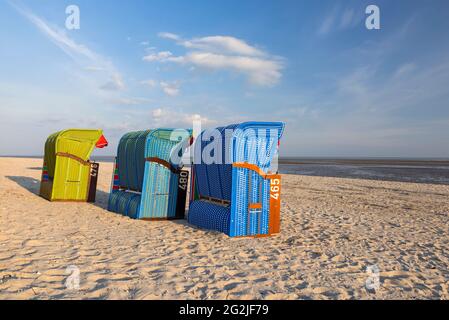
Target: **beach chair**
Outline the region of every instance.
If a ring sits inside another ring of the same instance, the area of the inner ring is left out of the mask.
[[[271,173],[272,160],[278,152],[279,142],[284,130],[284,124],[279,122],[247,122],[240,124],[218,128],[214,131],[205,131],[196,139],[194,147],[194,162],[192,168],[192,178],[188,219],[189,223],[198,227],[222,232],[232,237],[249,237],[268,236],[280,232],[280,197],[281,179],[280,175]],[[215,160],[205,159],[208,155]]]
[[[94,148],[104,148],[109,144],[102,133],[102,130],[80,129],[68,129],[50,135],[46,141],[40,189],[40,196],[48,200],[55,201],[95,202],[98,172],[99,172],[99,164],[95,162],[90,161],[89,158]]]
[[[181,159],[183,151],[191,142],[191,130],[158,129],[127,133],[121,139],[119,143],[113,176],[111,191],[108,204],[108,210],[117,213],[136,219],[149,220],[183,219],[185,212],[189,172],[182,169],[182,163]]]

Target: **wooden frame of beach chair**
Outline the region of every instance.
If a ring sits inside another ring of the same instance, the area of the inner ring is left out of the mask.
[[[95,202],[99,164],[89,160],[90,155],[95,147],[100,148],[106,147],[108,143],[104,137],[102,130],[90,129],[68,129],[53,134],[49,136],[45,144],[45,149],[40,188],[40,196],[50,201],[77,202]]]
[[[192,167],[191,192],[188,219],[189,223],[198,227],[222,232],[232,237],[260,237],[269,236],[280,232],[280,208],[281,176],[269,172],[274,157],[278,151],[279,143],[285,127],[284,123],[278,122],[247,122],[240,124],[217,128],[222,138],[221,163],[206,164],[196,158],[202,156],[203,152],[211,141],[203,141],[204,132],[196,139],[195,146],[194,163]]]
[[[181,157],[184,150],[191,142],[191,130],[179,129],[164,129],[160,129],[126,133],[120,140],[116,157],[108,206],[108,210],[136,219],[147,220],[163,220],[184,219],[189,172],[182,169]],[[178,157],[172,157],[178,153]]]

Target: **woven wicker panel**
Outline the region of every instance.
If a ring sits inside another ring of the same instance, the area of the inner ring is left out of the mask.
[[[138,215],[140,207],[140,195],[138,194],[122,191],[115,191],[111,193],[108,204],[108,210],[114,212],[127,216],[134,218],[136,218]]]
[[[214,230],[229,234],[229,229],[230,209],[222,206],[199,200],[192,202],[190,206],[188,217],[188,222],[198,227],[210,230]]]

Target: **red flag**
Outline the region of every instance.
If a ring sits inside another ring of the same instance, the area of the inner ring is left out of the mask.
[[[103,148],[108,146],[108,142],[104,136],[102,134],[101,136],[97,142],[96,145],[97,148]]]

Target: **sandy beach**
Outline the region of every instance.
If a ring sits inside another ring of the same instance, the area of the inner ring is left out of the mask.
[[[96,203],[51,203],[38,196],[42,160],[35,159],[0,158],[0,299],[449,299],[449,186],[411,183],[283,175],[282,214],[282,234],[270,238],[248,239],[232,239],[223,234],[196,229],[184,221],[166,222],[146,222],[133,220],[107,211],[106,207],[111,179],[112,163],[101,163]],[[380,272],[379,287],[370,290],[365,284],[370,275],[365,269],[375,265]],[[65,282],[70,275],[69,265],[79,269],[80,289],[68,289]]]

